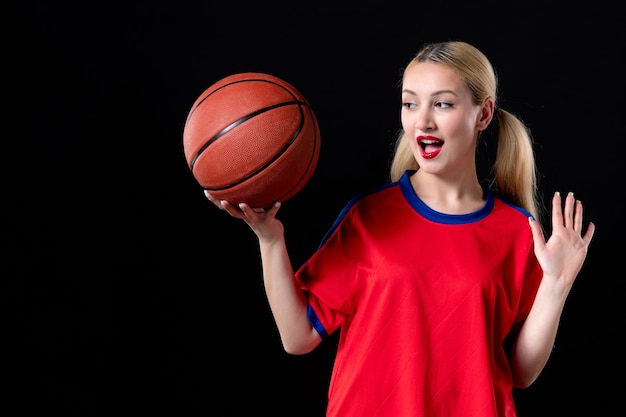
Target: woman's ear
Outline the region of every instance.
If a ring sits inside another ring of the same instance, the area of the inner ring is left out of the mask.
[[[491,121],[494,115],[494,100],[489,97],[484,102],[481,109],[477,123],[477,128],[479,131],[483,131],[487,128]]]

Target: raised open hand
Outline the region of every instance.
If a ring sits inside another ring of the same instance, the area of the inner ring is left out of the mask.
[[[535,254],[543,270],[545,276],[552,276],[566,286],[571,287],[586,258],[588,248],[595,231],[595,224],[590,222],[583,235],[583,207],[581,202],[576,200],[572,192],[568,193],[563,208],[561,195],[557,192],[553,197],[552,204],[552,234],[546,242],[541,226],[534,220],[530,221],[534,242],[534,248]]]

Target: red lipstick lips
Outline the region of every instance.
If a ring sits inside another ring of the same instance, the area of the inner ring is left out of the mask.
[[[418,136],[417,139],[421,155],[425,159],[431,159],[437,156],[440,152],[442,148],[443,141],[433,136]]]

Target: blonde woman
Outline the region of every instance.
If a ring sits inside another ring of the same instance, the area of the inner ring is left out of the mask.
[[[583,230],[583,205],[570,193],[552,197],[552,233],[547,241],[541,228],[532,140],[521,120],[497,105],[497,78],[487,56],[466,42],[452,41],[426,45],[408,64],[403,74],[401,92],[401,129],[392,163],[389,184],[353,198],[342,210],[315,253],[295,272],[289,258],[282,223],[276,217],[281,202],[266,211],[235,202],[219,201],[206,194],[217,207],[246,222],[258,237],[266,293],[285,350],[293,355],[313,351],[331,332],[341,332],[328,394],[327,417],[380,417],[451,416],[516,417],[513,389],[527,387],[535,381],[549,359],[565,301],[584,262],[595,228],[592,222]],[[494,125],[498,153],[488,178],[479,178],[476,154],[482,132]]]

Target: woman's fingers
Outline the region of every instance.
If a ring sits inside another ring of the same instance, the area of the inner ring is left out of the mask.
[[[582,205],[575,198],[573,192],[569,192],[566,197],[564,204],[563,204],[561,196],[559,192],[555,192],[553,199],[552,215],[554,227],[561,226],[567,229],[573,229],[579,232],[582,230]]]
[[[575,210],[574,225],[574,229],[579,235],[582,231],[583,225],[583,209],[582,202],[578,200],[575,203]]]
[[[583,238],[584,242],[588,245],[595,231],[595,225],[590,222],[585,232],[584,237],[582,234],[584,226],[584,213],[582,201],[576,199],[573,192],[569,192],[565,201],[564,208],[562,205],[561,197],[559,192],[556,192],[553,198],[552,216],[553,218],[553,229],[560,227],[571,230]]]
[[[562,202],[560,192],[556,191],[553,197],[552,204],[552,219],[553,229],[557,229],[559,227],[563,227],[565,223],[564,218],[562,207]]]
[[[574,214],[575,198],[573,192],[569,192],[566,198],[564,210],[564,226],[569,229],[569,228],[573,228],[574,224]]]

